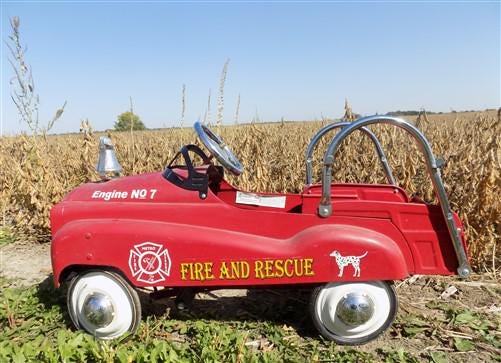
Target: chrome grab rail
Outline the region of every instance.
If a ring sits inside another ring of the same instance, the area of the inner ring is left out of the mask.
[[[351,122],[339,122],[337,123],[333,123],[326,126],[319,130],[315,136],[311,140],[307,148],[306,153],[306,186],[312,186],[312,156],[314,149],[322,137],[328,132],[333,129],[346,126],[351,124]],[[365,127],[359,129],[364,133],[369,136],[373,143],[377,151],[378,156],[382,164],[384,172],[389,184],[397,185],[391,169],[388,163],[386,156],[382,147],[376,135],[372,131]]]
[[[433,187],[438,198],[441,209],[447,225],[448,231],[453,243],[454,248],[459,264],[457,271],[460,277],[466,278],[470,275],[471,271],[460,235],[460,231],[454,219],[441,177],[440,170],[440,163],[434,156],[430,145],[424,135],[416,127],[400,118],[388,116],[367,116],[359,119],[342,128],[330,143],[324,157],[324,166],[322,176],[322,195],[319,207],[318,212],[321,217],[327,217],[332,214],[331,193],[332,169],[335,159],[335,154],[339,146],[344,139],[354,131],[363,127],[373,124],[388,124],[396,126],[405,130],[415,139],[424,155],[427,168],[432,180]]]

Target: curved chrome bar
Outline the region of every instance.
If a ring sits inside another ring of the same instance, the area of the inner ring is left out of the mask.
[[[350,134],[354,131],[368,125],[380,123],[393,125],[405,130],[417,141],[420,148],[424,155],[427,168],[432,179],[432,183],[436,194],[451,237],[459,265],[457,272],[462,277],[468,277],[471,271],[460,235],[459,229],[454,219],[446,193],[441,179],[440,166],[433,154],[430,145],[424,135],[416,127],[400,118],[388,116],[369,116],[360,119],[341,129],[331,142],[328,147],[324,157],[324,167],[322,175],[322,196],[318,211],[320,217],[329,217],[332,213],[331,194],[332,168],[335,158],[335,154],[342,141]]]
[[[319,130],[315,136],[311,140],[307,148],[306,153],[306,186],[310,186],[312,183],[312,156],[314,149],[320,140],[327,132],[336,128],[343,127],[351,124],[351,122],[339,122],[337,123],[333,123],[326,126]],[[376,148],[378,156],[383,166],[384,172],[389,184],[397,185],[391,169],[388,163],[386,156],[382,147],[376,135],[369,129],[363,126],[360,130],[369,136],[373,143]]]

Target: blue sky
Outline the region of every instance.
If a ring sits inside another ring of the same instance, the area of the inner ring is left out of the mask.
[[[66,110],[53,132],[77,132],[81,119],[88,118],[96,130],[112,128],[118,114],[129,109],[129,97],[133,98],[135,111],[149,128],[179,125],[181,114],[181,89],[185,83],[187,96],[185,126],[206,114],[208,91],[212,90],[212,120],[216,115],[220,72],[226,59],[230,59],[225,91],[225,123],[233,123],[237,99],[240,93],[240,122],[250,121],[256,115],[262,120],[311,120],[317,118],[342,116],[345,98],[349,99],[355,112],[363,114],[381,113],[398,109],[421,109],[440,111],[498,108],[500,104],[500,8],[499,2],[254,2],[42,2],[1,2],[2,41],[10,34],[9,16],[20,16],[22,41],[28,45],[27,62],[31,65],[40,99],[40,120],[49,120],[56,109],[66,100]],[[2,43],[1,66],[1,115],[4,135],[24,130],[11,99],[9,81],[13,75],[6,46]]]

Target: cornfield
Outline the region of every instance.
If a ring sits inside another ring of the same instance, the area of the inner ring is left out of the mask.
[[[497,243],[501,235],[500,167],[501,153],[501,121],[491,112],[484,112],[408,119],[417,124],[431,142],[434,153],[447,160],[441,174],[453,209],[459,213],[466,227],[469,253],[477,271],[495,270],[500,258]],[[81,134],[33,137],[24,135],[0,138],[0,199],[3,215],[3,229],[10,230],[16,235],[46,243],[50,239],[49,214],[51,206],[61,200],[68,191],[81,184],[98,178],[94,168],[97,158],[99,135],[86,131]],[[298,192],[304,187],[305,173],[304,151],[312,136],[331,120],[219,126],[214,128],[237,154],[247,170],[239,177],[228,176],[230,182],[242,189],[259,192],[267,191]],[[198,142],[192,129],[172,128],[154,131],[110,133],[125,175],[162,170],[183,144]],[[382,142],[399,185],[409,192],[431,202],[435,198],[421,154],[409,136],[399,129],[383,125],[372,128]],[[337,154],[333,181],[340,182],[386,183],[374,146],[366,136],[355,133],[346,140]],[[320,142],[314,155],[314,173],[316,181],[320,180],[323,153],[333,134],[329,134]]]

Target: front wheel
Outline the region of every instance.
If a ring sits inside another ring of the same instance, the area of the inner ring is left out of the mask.
[[[119,337],[129,331],[134,332],[137,328],[141,319],[141,307],[139,298],[137,293],[123,277],[114,272],[97,270],[79,274],[71,282],[68,290],[67,301],[69,314],[75,326],[83,329],[99,339],[111,339]]]
[[[374,339],[390,326],[396,316],[398,304],[396,294],[392,285],[383,281],[330,283],[317,287],[312,294],[310,304],[310,311],[315,326],[323,337],[341,344],[352,345],[362,344]]]

